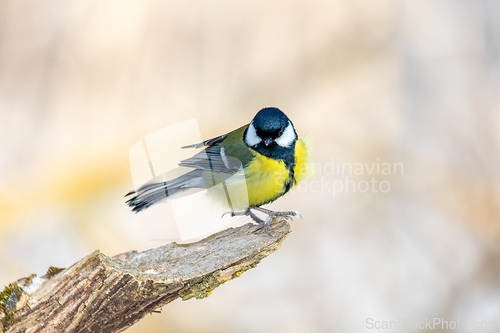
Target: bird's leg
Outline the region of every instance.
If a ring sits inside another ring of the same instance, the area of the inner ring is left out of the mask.
[[[287,219],[291,219],[292,217],[296,217],[300,219],[302,218],[300,212],[296,211],[284,211],[282,212],[278,211],[274,211],[257,206],[258,207],[251,207],[251,208],[266,214],[270,217],[283,217]]]
[[[264,226],[264,229],[265,233],[269,236],[273,236],[269,233],[268,229],[271,221],[271,217],[269,216],[267,217],[265,221],[260,218],[251,211],[250,208],[247,208],[247,213],[246,215],[250,216],[256,223],[265,225]]]
[[[265,225],[264,226],[264,230],[267,235],[271,236],[271,235],[268,230],[272,217],[268,214],[268,216],[265,221],[260,218],[251,211],[249,206],[249,208],[244,209],[244,211],[238,212],[230,211],[226,212],[221,216],[230,215],[231,217],[238,216],[250,216],[256,223]]]

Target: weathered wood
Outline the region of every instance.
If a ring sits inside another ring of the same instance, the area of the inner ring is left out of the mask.
[[[0,295],[0,331],[11,332],[119,332],[132,325],[146,315],[179,298],[186,299],[207,297],[214,288],[254,267],[264,258],[279,248],[283,239],[290,233],[290,226],[285,220],[273,222],[270,228],[271,237],[265,234],[261,226],[249,224],[236,228],[227,229],[198,242],[187,244],[172,243],[140,253],[133,251],[110,257],[96,251],[68,268],[58,272],[54,269],[46,275],[47,279],[33,291],[35,286],[33,281],[40,282],[35,276],[18,280]]]

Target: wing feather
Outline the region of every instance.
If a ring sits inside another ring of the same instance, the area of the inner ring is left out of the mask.
[[[228,174],[234,174],[241,168],[242,164],[240,160],[232,156],[228,156],[225,152],[223,147],[215,145],[216,146],[210,146],[198,153],[192,157],[184,160],[179,163],[179,166],[212,171],[213,172],[218,172]]]

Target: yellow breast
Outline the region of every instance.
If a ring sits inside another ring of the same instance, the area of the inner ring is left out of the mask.
[[[276,199],[284,193],[285,184],[290,180],[290,174],[284,162],[269,158],[263,155],[254,152],[254,158],[245,169],[246,182],[248,193],[248,201],[250,206],[258,206],[267,203]],[[303,141],[300,139],[296,142],[295,155],[296,164],[294,168],[294,175],[296,183],[292,183],[292,186],[301,181],[308,173],[308,149]]]

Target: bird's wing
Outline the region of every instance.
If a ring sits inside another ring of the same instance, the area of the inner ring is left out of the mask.
[[[239,182],[238,180],[244,179],[244,174],[238,174],[239,170],[249,162],[253,156],[249,149],[243,141],[243,133],[248,124],[234,131],[218,137],[204,141],[200,143],[183,147],[181,148],[198,148],[207,147],[190,158],[180,161],[179,166],[193,168],[194,170],[176,178],[166,181],[163,180],[170,178],[162,175],[156,177],[135,191],[132,191],[126,195],[135,195],[126,202],[136,212],[140,211],[168,198],[174,197],[183,193],[189,189],[202,189],[211,187],[222,181],[224,181],[236,174],[236,181],[232,181],[231,184],[238,189],[241,185],[246,186],[245,182]],[[222,143],[226,138],[228,142]],[[233,187],[232,193],[236,192]]]

